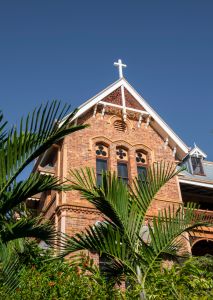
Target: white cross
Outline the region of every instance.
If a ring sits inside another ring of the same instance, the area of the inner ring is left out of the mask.
[[[118,62],[114,62],[114,66],[118,67],[119,73],[119,78],[123,78],[123,72],[122,68],[124,67],[125,68],[128,66],[124,64],[123,64],[121,59],[118,59]]]

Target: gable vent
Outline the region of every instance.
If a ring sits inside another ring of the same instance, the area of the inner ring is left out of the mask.
[[[120,120],[118,120],[114,122],[114,127],[117,131],[124,132],[126,131],[127,127],[126,123]]]

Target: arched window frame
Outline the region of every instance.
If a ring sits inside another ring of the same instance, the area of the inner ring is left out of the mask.
[[[147,175],[148,161],[148,152],[142,149],[137,149],[135,152],[135,157],[137,169],[137,175],[139,180],[144,181]]]
[[[97,185],[99,185],[100,187],[102,180],[102,174],[108,170],[109,162],[109,146],[106,144],[102,142],[98,142],[95,144],[96,160],[96,175]],[[103,149],[100,148],[103,147]]]
[[[122,180],[124,183],[128,184],[129,182],[129,173],[130,175],[129,168],[129,156],[128,149],[125,147],[121,145],[116,147],[117,165],[117,174],[118,178]]]

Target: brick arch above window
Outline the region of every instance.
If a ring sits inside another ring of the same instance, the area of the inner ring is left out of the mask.
[[[104,136],[94,136],[94,137],[90,139],[90,142],[89,151],[94,151],[94,149],[97,143],[102,143],[110,149],[112,147],[123,147],[129,151],[130,152],[141,150],[147,152],[148,154],[149,163],[153,162],[155,161],[155,157],[154,152],[151,148],[142,143],[132,144],[126,141],[121,139],[117,140],[113,139],[110,139]]]
[[[148,165],[149,164],[155,161],[154,152],[152,149],[143,144],[135,144],[136,145],[133,145],[134,150],[135,148],[135,152],[140,152],[144,153],[147,157],[148,161]]]
[[[135,151],[135,155],[136,163],[139,164],[148,165],[149,163],[149,159],[148,152],[143,150],[144,149],[138,149]]]
[[[98,144],[102,144],[106,146],[106,147],[110,147],[110,146],[113,142],[113,141],[103,136],[97,136],[90,139],[89,149],[90,151],[94,151],[94,147]]]
[[[125,147],[121,145],[122,146],[117,146],[116,149],[116,154],[117,160],[121,160],[128,161],[128,148]]]
[[[133,145],[124,140],[115,140],[114,139],[113,144],[117,147],[115,148],[122,147],[128,151],[132,149],[133,147]]]
[[[96,142],[95,149],[96,156],[108,158],[109,156],[109,148],[107,144],[106,146],[106,144],[102,142],[98,142],[97,144]]]

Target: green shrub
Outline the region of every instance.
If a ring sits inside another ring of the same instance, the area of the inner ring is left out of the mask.
[[[20,273],[20,281],[18,289],[11,295],[6,294],[3,287],[0,288],[0,299],[9,300],[83,300],[91,299],[92,300],[138,300],[141,288],[140,285],[135,284],[135,282],[128,278],[129,286],[126,291],[122,293],[118,288],[115,288],[105,281],[98,269],[88,257],[83,257],[76,265],[72,262],[60,260],[52,260],[48,253],[37,249],[33,255],[34,248],[33,244],[24,260],[25,266]],[[169,269],[164,269],[161,271],[150,273],[146,286],[147,300],[176,300],[208,300],[213,299],[213,257],[193,257],[187,260],[182,264],[175,264]]]
[[[175,299],[186,300],[197,300],[203,299],[201,300],[213,299],[213,257],[209,256],[204,257],[193,257],[185,261],[182,265],[174,264],[171,269],[165,269],[161,272],[150,274],[149,281],[149,286],[147,286],[148,299],[166,299],[171,300]]]
[[[58,299],[62,300],[69,299],[77,300],[96,299],[104,300],[111,299],[122,299],[121,293],[119,290],[107,285],[104,279],[100,275],[97,269],[93,264],[91,260],[84,260],[82,267],[70,265],[62,260],[57,260],[44,264],[38,268],[34,265],[30,267],[25,267],[20,274],[20,280],[19,287],[9,296],[4,294],[4,290],[2,289],[1,299],[10,300],[54,300]],[[92,274],[87,270],[92,270]]]

